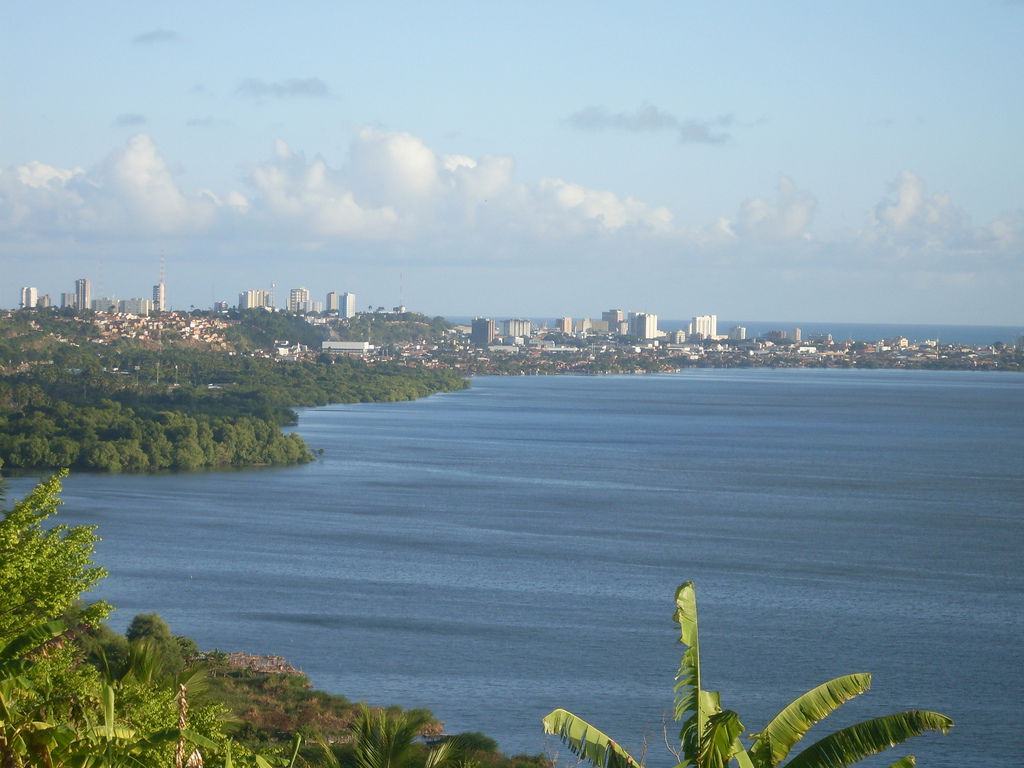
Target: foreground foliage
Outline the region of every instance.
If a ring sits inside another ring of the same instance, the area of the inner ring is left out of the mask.
[[[101,621],[111,610],[104,602],[84,606],[77,601],[106,574],[91,561],[97,538],[93,527],[52,525],[58,507],[62,473],[41,483],[0,518],[0,721],[0,768],[130,768],[195,765],[254,768],[320,765],[353,768],[440,768],[456,764],[463,768],[551,768],[542,756],[508,758],[497,750],[497,744],[481,734],[444,738],[442,725],[425,709],[372,708],[315,690],[302,674],[268,674],[230,668],[220,652],[201,654],[190,638],[173,635],[166,622],[156,614],[136,615],[124,636],[114,632]]]
[[[853,674],[831,680],[805,693],[785,707],[760,731],[750,735],[750,747],[743,745],[744,727],[735,711],[721,708],[720,694],[702,687],[695,590],[691,581],[676,589],[674,618],[680,629],[680,641],[686,648],[676,677],[674,719],[682,723],[679,735],[679,750],[674,752],[679,768],[723,768],[734,761],[742,768],[777,768],[812,726],[852,698],[868,690],[872,678],[867,674]],[[952,719],[935,712],[914,710],[864,721],[824,737],[785,763],[786,768],[838,768],[853,764],[928,731],[947,732],[953,725]],[[640,763],[608,736],[565,709],[556,709],[543,719],[544,731],[559,736],[574,753],[602,768],[639,768]],[[890,768],[907,768],[915,763],[912,754],[893,764]]]

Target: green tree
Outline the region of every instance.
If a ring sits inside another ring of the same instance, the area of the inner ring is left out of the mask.
[[[421,766],[425,768],[441,768],[452,763],[456,758],[459,747],[458,739],[445,740],[429,750],[416,740],[430,716],[411,711],[407,712],[392,713],[382,709],[373,712],[363,704],[353,726],[353,754],[357,768],[410,768]]]
[[[742,738],[744,729],[736,712],[721,708],[720,693],[703,689],[702,685],[695,591],[692,582],[686,582],[676,590],[674,618],[680,627],[680,641],[686,648],[676,677],[674,719],[681,722],[677,768],[724,768],[733,760],[742,768],[777,768],[811,727],[846,701],[870,688],[870,674],[854,674],[828,681],[797,698],[772,719],[759,733],[753,734],[751,747],[745,747]],[[787,761],[786,768],[839,768],[848,766],[928,731],[948,731],[954,724],[947,716],[930,711],[912,710],[865,721],[828,735]],[[559,736],[574,753],[602,768],[639,768],[640,764],[610,737],[566,710],[556,709],[543,719],[544,731]],[[895,762],[890,768],[907,768],[915,763],[912,755]]]
[[[81,593],[89,591],[106,573],[104,569],[93,564],[92,557],[97,538],[94,526],[45,526],[44,522],[56,513],[61,502],[58,496],[65,470],[38,484],[25,498],[16,502],[0,521],[0,604],[0,642],[6,642],[43,621],[63,615],[79,598]],[[81,619],[86,624],[98,622],[109,613],[109,605],[100,601],[82,610]]]
[[[176,637],[172,635],[169,626],[157,613],[135,615],[125,634],[130,646],[145,640],[149,644],[155,657],[154,661],[158,665],[160,673],[164,675],[172,675],[181,671],[185,665],[180,643]]]

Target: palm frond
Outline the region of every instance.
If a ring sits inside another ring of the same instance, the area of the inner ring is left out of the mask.
[[[841,768],[883,751],[911,738],[929,731],[939,731],[945,734],[953,725],[953,720],[939,713],[919,710],[912,710],[862,722],[836,732],[820,740],[803,751],[786,764],[786,768]]]
[[[631,757],[627,752],[608,736],[582,719],[563,709],[556,709],[543,718],[544,733],[558,736],[574,754],[589,761],[599,768],[640,768],[640,764]]]
[[[746,754],[739,739],[740,735],[743,731],[743,726],[737,714],[729,709],[709,716],[706,730],[701,745],[701,751],[698,757],[698,765],[702,768],[726,768],[731,759],[739,753]]]
[[[19,661],[26,655],[39,648],[46,643],[58,637],[67,630],[67,624],[62,620],[52,620],[32,627],[9,641],[0,651],[0,662],[12,662]]]
[[[834,711],[846,701],[868,690],[871,684],[871,674],[861,673],[835,678],[801,695],[777,714],[756,737],[751,751],[762,765],[777,766],[789,753],[797,741],[801,739],[813,725]]]

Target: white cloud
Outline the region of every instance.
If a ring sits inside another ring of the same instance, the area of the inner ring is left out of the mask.
[[[159,154],[150,137],[144,134],[138,134],[130,139],[127,145],[110,156],[95,176],[98,193],[95,197],[99,208],[113,221],[121,219],[120,223],[127,228],[168,233],[205,229],[212,223],[216,208],[206,196],[187,197],[174,180],[163,157]]]
[[[760,196],[742,201],[735,219],[720,218],[713,224],[700,230],[694,235],[695,239],[706,244],[725,244],[738,241],[753,245],[812,240],[810,230],[817,202],[810,193],[799,189],[789,176],[782,175],[779,180],[774,201]]]
[[[775,194],[743,200],[735,214],[689,230],[680,229],[669,209],[607,190],[594,189],[564,178],[518,179],[515,161],[510,156],[441,155],[413,134],[367,128],[357,132],[343,161],[333,166],[321,156],[309,157],[278,140],[269,158],[248,168],[241,189],[184,191],[150,137],[139,133],[94,168],[59,168],[36,161],[0,172],[0,228],[9,242],[202,236],[211,241],[323,248],[339,242],[417,243],[417,251],[462,255],[506,252],[584,254],[599,246],[605,254],[622,253],[625,241],[671,259],[684,254],[711,254],[718,265],[836,267],[842,262],[893,263],[895,257],[908,269],[962,269],[967,264],[1011,264],[1019,260],[1024,234],[1024,211],[1012,211],[985,226],[974,227],[948,196],[928,193],[922,180],[909,170],[901,174],[888,197],[871,211],[863,232],[827,238],[812,235],[817,199],[782,175]]]
[[[987,225],[974,225],[967,214],[954,203],[950,195],[943,193],[929,194],[923,179],[910,170],[904,170],[890,186],[890,195],[875,207],[862,238],[864,244],[885,258],[912,261],[935,268],[975,269],[1011,261],[1022,262],[1021,250],[1024,245],[1024,211],[1018,209],[1004,214]]]
[[[564,236],[595,232],[611,233],[628,227],[662,234],[671,227],[671,214],[665,209],[558,179],[544,179],[532,185],[514,180],[515,162],[509,157],[485,156],[477,160],[461,155],[440,156],[414,135],[365,128],[354,137],[346,164],[334,170],[320,157],[309,160],[280,144],[272,161],[253,167],[250,179],[266,211],[275,221],[308,228],[310,236],[340,236],[405,240],[415,237],[474,235],[482,230],[493,232],[513,231],[533,236]]]
[[[944,194],[927,195],[923,180],[913,172],[904,169],[892,186],[895,199],[888,199],[876,205],[872,226],[872,235],[879,240],[901,245],[925,246],[929,247],[961,245],[971,238],[966,215],[954,206],[949,196]]]
[[[207,229],[213,222],[217,205],[206,195],[187,196],[176,184],[166,164],[147,135],[140,133],[93,170],[59,169],[34,161],[0,175],[0,226],[24,236],[43,237],[69,233],[104,233],[115,236],[143,233],[185,233]]]

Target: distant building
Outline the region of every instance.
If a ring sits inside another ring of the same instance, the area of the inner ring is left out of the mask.
[[[327,312],[339,312],[341,307],[341,295],[335,291],[331,291],[326,294],[325,308]]]
[[[118,303],[118,311],[128,314],[143,316],[147,316],[152,313],[154,307],[153,303],[150,299],[142,298],[132,298],[123,300]]]
[[[470,339],[472,343],[478,346],[489,346],[497,336],[495,322],[490,318],[476,318],[472,321]]]
[[[345,318],[353,318],[356,314],[356,294],[348,292],[343,293],[341,298],[340,315]]]
[[[48,308],[52,306],[51,298],[49,294],[42,294],[37,300],[36,306],[39,308]]]
[[[213,311],[218,312],[226,312],[229,308],[229,303],[226,301],[215,301],[213,305]]]
[[[529,338],[532,334],[532,325],[531,321],[519,318],[514,318],[503,321],[503,335],[507,336]]]
[[[310,291],[304,287],[294,288],[290,290],[286,309],[290,312],[303,314],[310,311]]]
[[[76,306],[76,294],[73,292],[65,292],[61,293],[61,308],[69,308],[74,309]]]
[[[152,302],[153,312],[158,313],[162,313],[167,311],[165,284],[162,279],[160,282],[152,287]]]
[[[739,326],[738,325],[731,328],[728,335],[730,340],[745,340],[747,337],[747,327]]]
[[[100,312],[116,312],[118,309],[118,300],[114,297],[99,297],[99,298],[92,300],[90,308],[95,311]]]
[[[702,316],[694,316],[689,324],[687,331],[689,336],[696,336],[703,339],[712,339],[717,337],[717,315],[704,315]]]
[[[602,313],[602,320],[608,323],[609,329],[617,330],[620,324],[625,318],[623,310],[617,309],[612,309]]]
[[[603,320],[593,320],[587,317],[583,317],[577,322],[575,327],[577,332],[584,333],[589,331],[598,332],[608,332],[608,323]]]
[[[326,341],[322,343],[322,351],[342,354],[359,355],[364,355],[374,350],[374,346],[368,342],[362,341]]]
[[[567,334],[572,333],[573,329],[573,319],[570,317],[561,317],[556,322],[556,329]]]
[[[87,310],[91,308],[91,290],[90,281],[84,277],[75,281],[75,307],[79,310]]]
[[[763,337],[767,339],[773,341],[782,341],[788,339],[788,333],[784,330],[769,330]]]
[[[653,339],[658,336],[657,319],[657,315],[648,313],[639,312],[637,313],[631,313],[630,335],[642,339]]]
[[[239,293],[238,308],[243,310],[246,309],[265,308],[271,306],[271,296],[269,291],[263,290],[250,290]]]
[[[802,341],[802,331],[800,327],[795,327],[792,331],[792,337],[793,341],[798,343]]]
[[[33,286],[26,286],[21,288],[19,308],[23,310],[28,309],[36,309],[38,298],[38,289]]]

